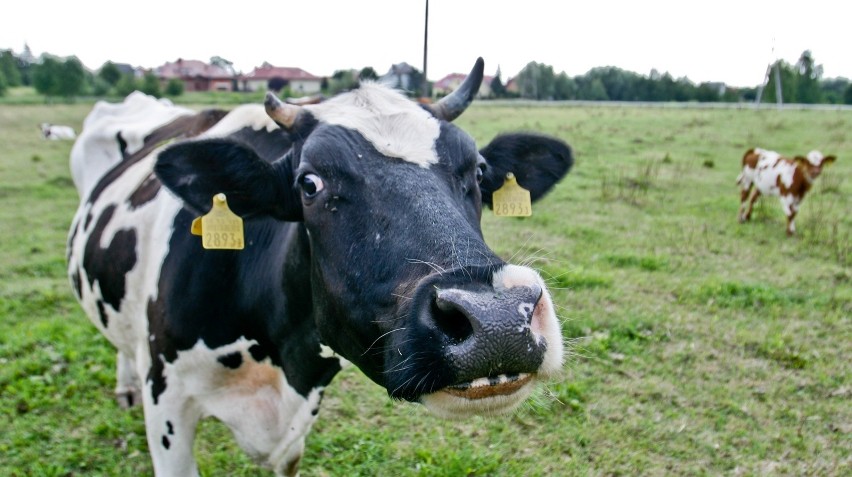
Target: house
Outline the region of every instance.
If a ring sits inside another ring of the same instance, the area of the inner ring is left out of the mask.
[[[392,88],[410,92],[418,92],[421,86],[422,73],[412,66],[405,62],[392,65],[388,72],[378,78],[377,82]]]
[[[466,74],[456,73],[451,73],[434,83],[432,89],[434,97],[442,97],[447,95],[456,89],[463,82],[466,77]],[[491,86],[494,76],[484,75],[480,88],[477,95],[478,98],[488,98],[492,96]]]
[[[218,66],[208,64],[198,60],[185,60],[180,58],[174,62],[168,62],[154,69],[155,76],[159,79],[163,86],[170,80],[177,79],[183,81],[185,91],[233,91],[236,79],[233,74]]]
[[[296,67],[278,67],[265,62],[260,67],[256,67],[253,71],[240,77],[241,86],[244,91],[261,91],[270,89],[277,90],[275,83],[287,85],[293,93],[304,95],[320,93],[323,79]]]

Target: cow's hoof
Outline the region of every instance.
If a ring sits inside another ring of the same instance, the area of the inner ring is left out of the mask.
[[[137,389],[130,389],[123,391],[116,391],[116,400],[120,408],[124,409],[128,409],[132,407],[141,403],[142,399],[141,392]]]

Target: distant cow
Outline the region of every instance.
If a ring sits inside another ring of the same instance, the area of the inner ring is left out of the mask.
[[[371,82],[318,104],[291,106],[268,94],[265,106],[241,105],[194,139],[187,139],[190,123],[181,116],[151,130],[141,146],[100,176],[83,196],[71,226],[68,242],[68,272],[74,292],[91,321],[118,349],[116,394],[123,405],[143,402],[148,446],[157,476],[198,476],[193,450],[196,424],[204,416],[215,416],[228,426],[242,449],[280,475],[296,476],[306,437],[317,416],[323,391],[346,361],[353,363],[394,398],[421,403],[438,415],[451,418],[508,412],[525,400],[537,384],[560,372],[563,359],[562,333],[549,292],[540,275],[528,267],[508,264],[485,244],[480,224],[482,210],[509,172],[538,200],[567,173],[573,162],[570,147],[559,139],[530,134],[504,134],[479,150],[472,137],[451,123],[474,100],[484,73],[480,58],[461,87],[435,104],[422,106],[385,87]],[[198,230],[193,222],[216,203],[244,218],[243,231],[220,215]],[[97,122],[114,136],[113,151],[124,133]],[[211,250],[204,247],[226,244],[243,250]],[[184,137],[164,146],[161,137]]]
[[[807,157],[797,156],[792,159],[782,157],[779,153],[759,148],[754,148],[747,151],[742,160],[743,169],[737,180],[737,184],[741,186],[741,204],[738,218],[741,223],[750,219],[753,205],[761,194],[779,197],[787,220],[787,234],[792,236],[795,232],[794,219],[805,195],[811,187],[813,182],[820,174],[824,165],[836,161],[836,156],[825,156],[820,152],[815,150],[808,153]]]
[[[40,128],[45,139],[56,140],[68,140],[76,138],[76,134],[73,128],[69,126],[59,125],[48,123],[41,123]]]

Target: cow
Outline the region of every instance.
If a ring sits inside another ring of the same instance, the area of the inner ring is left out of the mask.
[[[120,404],[143,403],[148,447],[156,476],[198,476],[192,451],[196,425],[202,416],[213,416],[226,424],[243,450],[277,475],[296,476],[306,436],[317,417],[323,391],[343,365],[354,364],[394,399],[422,404],[437,415],[449,418],[506,413],[521,404],[540,382],[559,376],[563,360],[562,335],[550,294],[539,273],[528,267],[506,263],[485,244],[480,224],[482,211],[510,171],[537,201],[567,174],[573,163],[572,149],[560,139],[531,133],[502,133],[479,151],[472,137],[451,122],[473,101],[483,77],[483,60],[479,57],[463,85],[433,105],[418,105],[399,92],[372,82],[313,105],[289,105],[269,92],[263,105],[240,105],[199,135],[161,144],[148,142],[104,174],[82,200],[71,225],[68,242],[68,272],[73,291],[91,321],[118,350],[116,394]],[[190,233],[196,218],[219,206],[244,219],[239,249],[206,249],[204,221],[199,237]],[[159,130],[146,137],[164,136]]]
[[[147,143],[157,145],[157,140],[163,141],[175,138],[180,135],[190,137],[199,133],[208,128],[224,115],[225,111],[219,110],[210,110],[199,118],[192,109],[174,106],[169,100],[155,98],[135,90],[121,102],[116,104],[103,101],[98,101],[84,121],[80,137],[73,145],[70,157],[70,166],[73,181],[82,198],[88,194],[103,174],[131,154],[142,148],[148,135],[157,128],[180,118],[184,121],[196,121],[192,128],[177,124],[158,131],[160,138],[149,138]]]
[[[56,140],[72,140],[76,138],[76,134],[73,128],[69,126],[46,123],[41,123],[39,127],[42,133],[43,139]]]
[[[810,151],[806,157],[796,156],[792,159],[783,157],[777,152],[759,148],[752,148],[745,152],[742,161],[742,171],[736,180],[741,190],[741,202],[738,217],[740,223],[750,220],[754,203],[761,195],[778,196],[787,219],[786,233],[789,237],[795,235],[795,225],[794,220],[804,196],[811,188],[814,180],[821,174],[823,166],[836,160],[835,155],[825,156],[817,150]]]

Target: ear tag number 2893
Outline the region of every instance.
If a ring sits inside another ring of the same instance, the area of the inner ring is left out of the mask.
[[[193,220],[190,233],[202,236],[202,245],[204,249],[242,250],[244,246],[243,220],[229,209],[225,194],[219,193],[214,196],[211,210],[205,215]]]
[[[530,192],[519,185],[513,173],[506,174],[506,179],[503,185],[493,193],[492,200],[493,208],[495,215],[507,217],[522,217],[531,216],[531,203]]]

